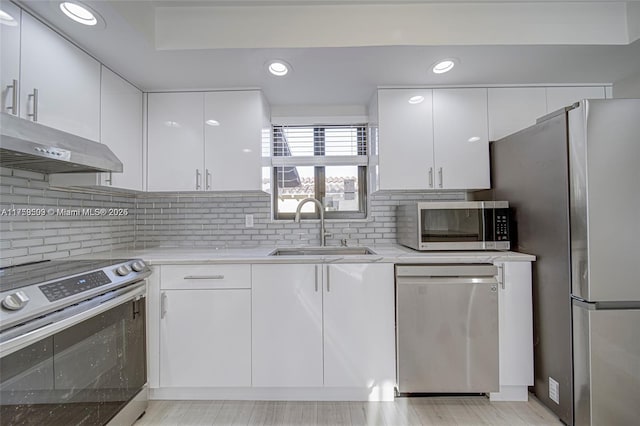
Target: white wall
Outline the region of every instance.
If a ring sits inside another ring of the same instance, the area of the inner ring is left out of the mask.
[[[640,98],[640,72],[639,72],[619,81],[618,81],[613,84],[613,98]]]
[[[236,48],[278,48],[413,45],[439,45],[596,44],[627,44],[629,39],[627,7],[624,2],[543,2],[443,3],[415,4],[328,4],[290,5],[284,4],[246,7],[222,6],[198,7],[164,7],[160,1],[155,10],[155,46],[157,50]]]

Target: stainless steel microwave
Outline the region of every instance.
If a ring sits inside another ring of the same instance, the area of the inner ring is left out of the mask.
[[[463,202],[421,202],[398,206],[396,219],[398,243],[414,249],[423,251],[438,250],[510,250],[511,226],[508,201],[465,201]]]

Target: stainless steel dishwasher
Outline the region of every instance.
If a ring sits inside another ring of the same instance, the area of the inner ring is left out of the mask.
[[[446,265],[396,265],[396,307],[398,394],[421,393],[485,393],[499,390],[498,315],[497,267],[489,264],[450,264]]]

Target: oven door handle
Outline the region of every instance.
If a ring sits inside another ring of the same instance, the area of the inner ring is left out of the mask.
[[[139,299],[146,296],[146,282],[143,281],[136,285],[117,290],[115,292],[122,292],[111,299],[86,309],[80,305],[73,306],[41,319],[46,325],[1,343],[0,344],[0,358],[24,348],[36,342],[82,322],[90,318],[98,315],[126,302]],[[84,309],[77,313],[74,311]]]

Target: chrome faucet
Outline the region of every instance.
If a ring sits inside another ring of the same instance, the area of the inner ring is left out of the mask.
[[[301,218],[301,210],[302,206],[308,202],[314,202],[319,210],[320,214],[320,227],[321,225],[320,234],[320,246],[324,247],[326,243],[326,236],[331,234],[326,233],[325,228],[324,211],[324,207],[321,202],[314,198],[306,198],[301,200],[297,207],[294,222],[299,223]]]

